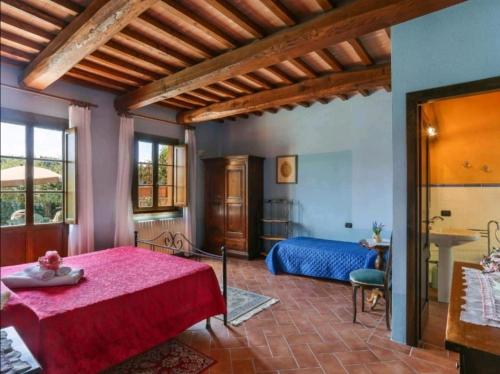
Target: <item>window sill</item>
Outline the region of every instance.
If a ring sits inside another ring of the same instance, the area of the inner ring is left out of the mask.
[[[134,222],[149,221],[159,220],[170,219],[174,219],[183,217],[183,215],[182,210],[178,210],[176,211],[168,212],[146,213],[137,213],[133,215],[133,218]]]

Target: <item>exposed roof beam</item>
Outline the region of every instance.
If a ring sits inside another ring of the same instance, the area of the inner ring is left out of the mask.
[[[111,39],[113,35],[120,31],[132,20],[156,2],[158,0],[93,0],[85,10],[79,15],[52,40],[49,44],[26,68],[23,79],[23,84],[29,87],[37,89],[44,89],[62,76],[88,55]]]
[[[139,108],[216,82],[226,80],[230,77],[247,73],[265,67],[344,41],[356,38],[360,36],[464,1],[464,0],[358,0],[327,12],[301,24],[282,30],[263,39],[236,49],[182,70],[176,73],[141,87],[118,98],[115,103],[116,107],[120,110],[127,110]]]
[[[353,91],[384,86],[390,82],[390,64],[382,64],[354,71],[348,71],[333,73],[323,77],[308,80],[292,85],[252,94],[224,102],[212,104],[208,106],[178,114],[177,119],[179,123],[192,123],[217,119],[249,112],[267,110],[271,108],[296,103],[302,103],[322,97],[326,97]]]
[[[363,65],[368,66],[368,65],[372,65],[374,62],[370,55],[368,54],[366,50],[360,42],[360,41],[356,39],[355,39],[348,40],[349,45],[350,44],[361,61]]]

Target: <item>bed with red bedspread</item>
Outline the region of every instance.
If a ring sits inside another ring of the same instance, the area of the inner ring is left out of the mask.
[[[133,247],[119,247],[64,259],[64,265],[84,268],[85,276],[78,285],[14,290],[11,298],[1,314],[1,326],[14,326],[43,366],[45,374],[65,373],[95,373],[149,349],[177,335],[192,325],[209,317],[225,313],[225,305],[216,276],[212,268],[206,264],[178,257]],[[28,264],[0,268],[2,276],[24,269]]]

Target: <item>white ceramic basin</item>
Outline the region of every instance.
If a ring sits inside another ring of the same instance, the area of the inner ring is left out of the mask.
[[[451,279],[453,264],[452,255],[451,251],[453,247],[475,241],[480,239],[480,234],[471,230],[452,228],[432,228],[429,233],[429,240],[433,243],[438,246],[439,251],[438,274],[438,301],[443,302],[449,302],[449,295],[451,284]]]
[[[450,228],[434,228],[430,230],[429,236],[429,240],[433,243],[440,247],[449,247],[456,246],[480,239],[480,234],[471,230],[464,229]]]

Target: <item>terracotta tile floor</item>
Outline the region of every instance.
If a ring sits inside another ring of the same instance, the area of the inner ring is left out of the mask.
[[[216,359],[218,363],[210,369],[210,373],[240,374],[255,373],[301,373],[305,374],[338,373],[456,373],[455,364],[457,357],[443,349],[441,328],[445,323],[442,307],[431,308],[433,326],[440,327],[426,336],[427,340],[422,348],[413,348],[390,341],[385,325],[383,301],[373,312],[358,313],[358,323],[352,324],[352,309],[351,288],[348,284],[287,275],[274,276],[268,272],[263,260],[247,261],[230,258],[229,266],[228,285],[278,298],[280,302],[255,316],[240,326],[225,328],[220,321],[212,319],[212,331],[205,330],[204,323],[199,323],[180,335],[178,339]],[[220,269],[217,263],[216,272]]]

